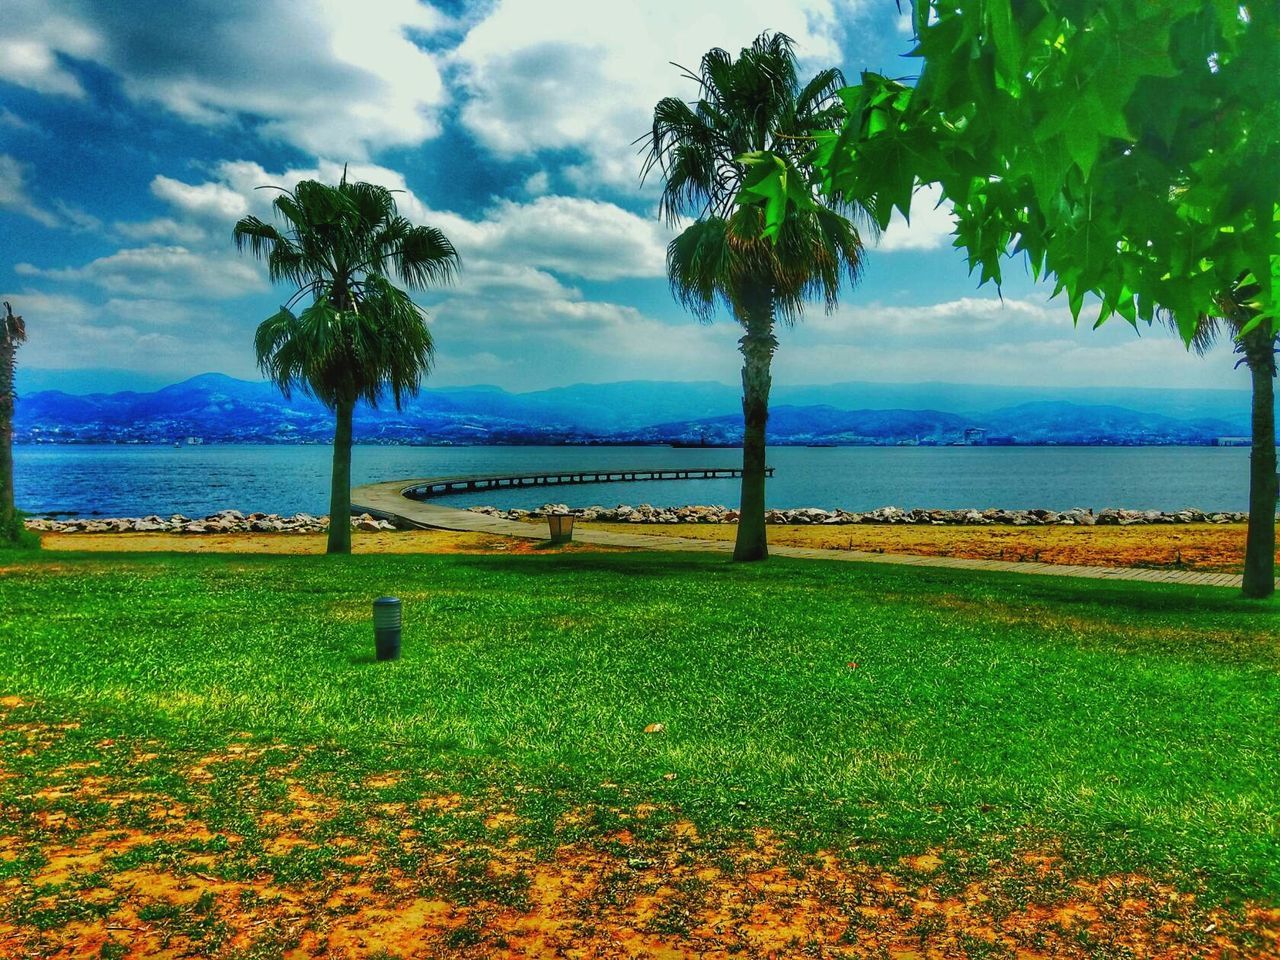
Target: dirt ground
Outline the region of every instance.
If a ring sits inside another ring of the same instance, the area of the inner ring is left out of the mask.
[[[1131,566],[1236,573],[1242,570],[1246,528],[1243,524],[1209,524],[1071,527],[861,525],[834,526],[769,526],[769,539],[772,544],[901,554],[1105,566]],[[198,534],[133,533],[66,534],[48,533],[41,536],[45,550],[218,552],[228,553],[319,554],[325,552],[324,534],[268,533]],[[484,534],[433,530],[353,533],[353,553],[429,553],[452,554],[521,553],[557,551],[546,543]],[[736,525],[690,524],[579,524],[578,529],[732,541],[736,534]],[[566,548],[575,551],[608,550],[578,541]]]
[[[525,820],[502,797],[441,791],[418,771],[317,775],[307,771],[304,751],[247,737],[185,755],[156,740],[101,739],[99,758],[43,768],[22,759],[52,749],[76,724],[39,722],[20,697],[3,697],[0,708],[0,958],[284,958],[609,958],[616,959],[844,957],[932,960],[936,958],[1267,958],[1280,950],[1280,911],[1246,904],[1227,909],[1134,874],[1088,877],[1068,872],[1054,848],[1011,848],[1001,860],[938,848],[880,861],[850,851],[799,852],[765,829],[727,843],[707,837],[679,813],[620,798],[608,809],[571,809],[559,817],[552,842],[528,843]]]
[[[1242,571],[1246,532],[1245,524],[1201,524],[1122,526],[1044,526],[1040,527],[978,526],[858,525],[769,526],[768,535],[770,544],[902,554],[1102,566],[1135,566],[1233,573]],[[580,528],[731,541],[736,535],[736,525],[702,524],[582,524]]]
[[[241,553],[264,554],[324,554],[326,545],[326,534],[282,533],[233,533],[211,534],[153,533],[45,533],[41,535],[42,549],[56,551]],[[578,552],[611,549],[578,542],[565,547],[553,547],[543,542],[478,533],[430,530],[352,532],[352,549],[355,554],[397,553],[466,554],[508,553],[512,554],[556,552],[565,549]]]

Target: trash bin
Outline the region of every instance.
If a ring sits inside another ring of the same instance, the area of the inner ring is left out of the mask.
[[[575,517],[570,514],[550,514],[548,520],[551,543],[566,543],[571,541],[573,537],[573,530]]]

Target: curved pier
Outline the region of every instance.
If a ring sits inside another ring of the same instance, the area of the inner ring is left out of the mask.
[[[426,502],[423,497],[438,497],[457,492],[499,489],[493,480],[538,477],[545,478],[543,483],[508,484],[501,487],[544,486],[571,483],[604,482],[608,479],[686,479],[655,474],[699,474],[711,472],[686,469],[661,471],[592,471],[515,475],[488,475],[398,480],[360,486],[352,491],[352,513],[366,513],[407,526],[482,533],[536,540],[550,539],[547,525],[514,521]],[[1157,582],[1240,588],[1240,575],[1151,569],[1059,565],[1033,561],[970,560],[961,558],[874,553],[852,550],[770,546],[771,555],[799,558],[858,562],[1099,579]],[[576,531],[576,540],[615,548],[689,552],[725,553],[733,548],[732,542],[592,530]],[[719,475],[741,476],[741,469],[721,468]],[[417,492],[444,484],[449,485],[433,493]],[[488,485],[467,486],[471,481]]]
[[[532,539],[548,540],[549,534],[545,526],[519,522],[425,502],[429,500],[459,493],[595,483],[670,480],[740,478],[743,469],[731,467],[675,467],[669,468],[641,468],[465,475],[398,480],[365,485],[352,490],[352,513],[365,513],[407,526],[478,532]],[[612,533],[609,540],[610,545],[654,549],[670,548],[674,542],[681,549],[721,551],[725,545],[709,541]],[[582,534],[579,539],[590,539],[600,534]],[[766,476],[772,476],[775,468],[766,466]]]
[[[730,479],[742,477],[742,468],[724,467],[674,468],[646,469],[575,470],[559,472],[533,472],[517,474],[488,474],[436,477],[411,482],[402,492],[402,496],[418,500],[428,499],[457,493],[556,485],[617,482],[703,479]],[[774,468],[766,467],[766,476],[773,476]]]

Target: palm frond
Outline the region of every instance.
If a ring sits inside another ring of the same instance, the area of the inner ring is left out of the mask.
[[[667,272],[673,294],[683,306],[705,323],[713,317],[717,300],[729,305],[728,292],[733,285],[736,261],[733,245],[729,242],[727,221],[719,218],[709,217],[696,221],[670,242],[667,252]]]
[[[389,278],[394,277],[414,290],[453,281],[460,266],[457,251],[440,229],[417,225],[399,215],[393,193],[384,187],[345,179],[335,186],[307,180],[273,198],[273,208],[283,227],[272,226],[254,217],[243,218],[232,231],[238,248],[266,261],[272,280],[290,282],[296,289],[287,304],[257,327],[255,348],[260,368],[287,396],[297,388],[332,408],[362,400],[374,406],[389,392],[397,407],[419,388],[432,363],[433,345],[423,311]],[[292,308],[309,299],[296,313]]]
[[[817,193],[811,159],[814,134],[839,130],[845,109],[836,94],[845,81],[839,69],[824,69],[802,84],[798,77],[793,41],[787,35],[765,32],[736,56],[717,47],[702,57],[695,79],[698,99],[692,104],[670,96],[655,105],[652,131],[646,136],[642,178],[657,170],[664,176],[658,214],[673,226],[690,215],[699,218],[668,246],[668,274],[674,296],[700,319],[707,320],[721,303],[741,322],[744,305],[765,290],[776,300],[776,317],[787,323],[798,320],[807,299],[820,299],[828,311],[834,308],[843,285],[859,280],[863,256],[862,237],[854,221],[871,220],[860,206]],[[742,202],[749,169],[741,157],[771,153],[785,160],[789,172],[811,193],[814,209],[788,215],[776,241],[765,239],[763,210],[757,205]]]
[[[847,85],[843,72],[837,68],[829,68],[818,73],[804,86],[795,99],[795,115],[801,118],[819,115],[823,109],[836,95],[837,91]],[[824,123],[823,129],[830,129]]]
[[[256,216],[247,216],[240,219],[233,227],[233,238],[238,252],[247,249],[256,258],[260,259],[269,254],[276,245],[286,241],[279,231],[273,226],[264,222]]]
[[[1187,346],[1200,356],[1205,356],[1216,346],[1222,334],[1222,325],[1219,318],[1203,314],[1197,315],[1189,340],[1184,331],[1184,325],[1180,323],[1177,316],[1170,310],[1160,306],[1157,310],[1157,316],[1168,329],[1182,338]]]
[[[413,227],[404,237],[400,245],[391,258],[397,272],[411,288],[425,289],[430,286],[447,284],[453,282],[461,265],[459,256],[453,245],[439,229],[428,227]]]
[[[1201,356],[1209,353],[1225,335],[1237,341],[1244,327],[1257,315],[1257,310],[1249,305],[1258,294],[1258,287],[1247,274],[1238,278],[1231,289],[1223,291],[1215,297],[1216,313],[1212,315],[1201,313],[1193,317],[1181,315],[1163,305],[1157,308],[1156,315],[1167,327],[1182,338],[1187,346]]]
[[[3,319],[3,324],[0,328],[0,341],[6,341],[11,344],[19,344],[26,341],[26,330],[24,318],[13,313],[11,305],[8,301],[4,301],[5,315]]]

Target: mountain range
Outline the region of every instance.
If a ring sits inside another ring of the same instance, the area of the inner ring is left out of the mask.
[[[930,383],[908,384],[853,383],[775,388],[768,437],[775,444],[865,443],[1138,444],[1203,444],[1248,434],[1249,396],[1242,391],[1108,388],[1047,389]],[[738,388],[715,382],[628,381],[515,393],[491,386],[425,389],[401,409],[358,407],[354,420],[358,443],[638,443],[733,444],[742,440]],[[298,392],[286,400],[273,384],[209,373],[154,390],[80,394],[45,389],[21,396],[14,421],[17,442],[178,442],[194,437],[206,442],[329,442],[333,417],[320,403]]]

